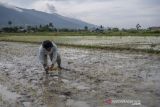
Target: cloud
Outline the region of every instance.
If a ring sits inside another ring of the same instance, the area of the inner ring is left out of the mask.
[[[46,4],[46,5],[48,9],[49,13],[55,13],[56,11],[55,6],[51,4]]]
[[[33,8],[37,10],[49,13],[55,13],[56,11],[56,9],[53,3],[49,2],[41,1],[40,1],[33,3],[31,6],[31,8]]]
[[[15,10],[19,12],[23,12],[23,10],[15,6],[5,3],[0,1],[0,5],[1,5],[8,8]]]

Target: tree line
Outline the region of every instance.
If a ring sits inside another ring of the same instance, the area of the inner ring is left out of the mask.
[[[101,25],[93,28],[89,28],[88,26],[83,26],[85,27],[80,29],[76,29],[60,28],[56,28],[52,22],[51,24],[51,22],[45,25],[33,26],[28,25],[26,26],[14,26],[12,22],[13,21],[8,21],[8,26],[6,27],[2,27],[0,30],[0,32],[8,32],[6,33],[13,32],[15,33],[20,32],[94,32],[98,33],[113,32],[124,32],[135,33],[145,31],[145,32],[148,31],[148,32],[151,31],[153,32],[153,29],[150,28],[146,29],[141,29],[141,25],[139,24],[136,25],[135,28],[131,29],[123,29],[125,28],[120,29],[115,27],[116,28],[112,28],[110,27],[106,28]],[[155,33],[160,33],[160,30],[154,30]]]

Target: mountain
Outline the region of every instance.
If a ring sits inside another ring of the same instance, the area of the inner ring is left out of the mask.
[[[57,28],[64,28],[75,29],[84,28],[84,26],[88,26],[89,28],[94,27],[95,27],[95,25],[76,19],[63,16],[56,13],[52,13],[52,14],[39,11],[32,9],[25,9],[13,6],[2,4],[0,4],[0,27],[8,26],[8,21],[11,21],[12,23],[12,25],[19,26],[23,26],[32,25],[30,26],[39,25],[43,25],[47,24],[51,22]]]

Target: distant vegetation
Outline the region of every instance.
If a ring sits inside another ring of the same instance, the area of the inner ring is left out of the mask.
[[[134,29],[129,29],[109,28],[104,28],[102,25],[96,28],[89,28],[85,25],[83,29],[69,29],[65,28],[61,29],[58,29],[54,27],[53,23],[50,23],[46,25],[35,26],[31,26],[23,27],[13,26],[13,24],[10,20],[8,23],[8,27],[1,28],[0,37],[0,41],[11,41],[15,42],[36,43],[40,43],[44,40],[48,39],[53,41],[59,45],[66,46],[78,47],[87,48],[108,49],[115,50],[126,50],[139,51],[153,53],[160,53],[159,47],[160,45],[159,41],[160,37],[160,31],[159,27],[153,27],[146,29],[142,29],[140,25],[138,23]]]
[[[88,35],[95,36],[160,36],[160,28],[158,27],[151,27],[147,29],[142,29],[140,24],[137,24],[135,28],[131,29],[126,29],[122,28],[122,29],[117,28],[113,28],[107,27],[109,28],[104,28],[102,25],[96,28],[89,28],[88,26],[84,26],[84,28],[82,29],[73,29],[63,28],[59,29],[55,27],[53,23],[45,24],[47,25],[31,26],[24,26],[26,27],[20,26],[14,26],[12,22],[13,21],[8,21],[8,27],[6,27],[0,28],[0,33],[38,33],[40,35],[45,33],[42,32],[47,32],[53,35],[60,36],[90,36]]]

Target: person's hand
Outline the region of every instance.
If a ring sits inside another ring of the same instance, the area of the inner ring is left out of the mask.
[[[63,69],[61,66],[58,66],[58,67],[60,70]]]
[[[54,67],[54,64],[52,64],[50,68],[51,71]]]
[[[49,69],[49,67],[47,65],[44,69],[46,70],[44,71],[48,71]]]

